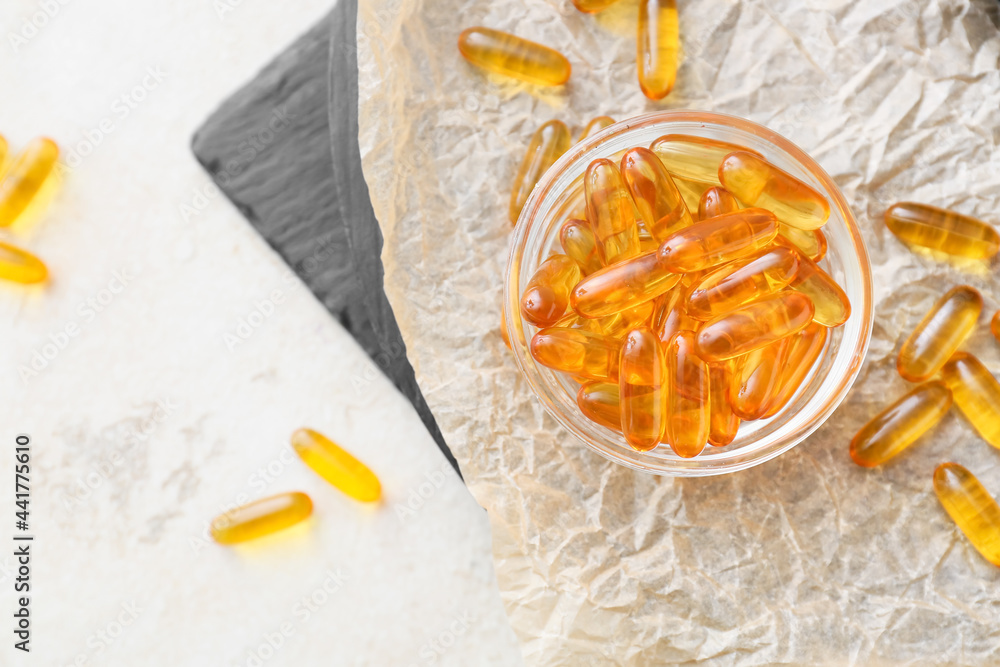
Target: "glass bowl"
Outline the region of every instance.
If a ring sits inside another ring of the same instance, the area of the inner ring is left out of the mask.
[[[503,311],[515,361],[534,394],[558,422],[591,449],[615,462],[648,473],[678,476],[703,476],[736,472],[770,460],[800,443],[823,424],[842,401],[859,373],[870,340],[873,318],[871,269],[867,251],[855,220],[841,192],[821,167],[798,147],[771,130],[741,118],[709,112],[669,111],[649,114],[616,123],[570,149],[549,169],[532,193],[522,211],[512,237],[505,280]],[[825,195],[831,206],[831,217],[823,228],[830,248],[820,265],[843,287],[852,305],[852,315],[843,326],[832,330],[824,351],[799,391],[783,410],[771,418],[743,424],[735,441],[726,447],[707,446],[696,458],[680,458],[666,444],[644,453],[628,446],[622,435],[586,419],[576,404],[578,385],[570,377],[534,362],[527,345],[538,328],[522,319],[518,302],[524,286],[537,268],[553,252],[561,252],[558,230],[567,217],[583,217],[583,175],[590,161],[600,157],[619,158],[625,150],[637,146],[647,146],[665,134],[684,134],[724,141],[752,149]]]

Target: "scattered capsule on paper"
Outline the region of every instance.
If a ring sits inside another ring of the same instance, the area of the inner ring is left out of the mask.
[[[1000,448],[1000,383],[976,357],[965,352],[957,352],[944,366],[941,371],[941,377],[951,390],[954,397],[954,403],[967,420],[985,441],[995,447]]]
[[[567,82],[571,74],[571,66],[568,60],[556,50],[502,31],[481,27],[472,27],[463,31],[458,40],[458,46],[462,56],[471,63],[486,70],[538,85],[557,86]]]
[[[640,0],[637,27],[637,68],[640,87],[645,96],[653,100],[659,100],[667,96],[673,88],[675,82],[678,64],[679,44],[679,27],[676,0]]]
[[[983,299],[977,289],[964,285],[953,288],[941,297],[903,344],[897,360],[897,370],[903,378],[911,382],[923,382],[937,373],[959,348],[972,332],[982,311]]]
[[[512,224],[516,224],[518,218],[527,200],[535,186],[544,174],[560,156],[568,150],[571,144],[569,128],[560,120],[550,120],[539,127],[534,134],[520,165],[512,190],[509,208],[509,218]]]
[[[272,534],[297,524],[309,518],[313,510],[313,504],[309,496],[301,492],[282,493],[257,500],[229,511],[215,518],[211,523],[211,535],[216,542],[227,545],[245,542]]]
[[[291,437],[291,445],[300,458],[314,471],[336,488],[351,497],[363,502],[375,502],[381,497],[381,485],[377,477],[366,465],[322,434],[312,429],[303,428],[295,431]]]
[[[44,263],[37,257],[25,250],[4,242],[0,242],[0,278],[24,284],[33,284],[45,281],[48,275],[48,271]]]
[[[935,492],[939,501],[948,514],[974,547],[984,558],[994,565],[1000,566],[1000,506],[974,475],[964,467],[956,463],[949,462],[938,465],[934,472],[933,481]]]
[[[928,205],[909,202],[893,204],[885,213],[885,223],[892,233],[905,243],[964,258],[989,260],[1000,251],[1000,233],[990,225],[975,218],[952,211]]]
[[[850,457],[860,466],[873,467],[881,464],[898,455],[915,442],[925,433],[936,425],[946,415],[952,404],[953,399],[951,390],[941,380],[920,385],[874,417],[860,429],[850,443]]]
[[[53,173],[59,154],[59,149],[55,142],[44,136],[31,141],[26,148],[14,158],[13,162],[6,170],[0,183],[0,226],[9,226],[22,214]]]

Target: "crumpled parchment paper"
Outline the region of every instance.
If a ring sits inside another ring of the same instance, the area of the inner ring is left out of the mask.
[[[949,520],[932,494],[931,471],[942,460],[959,460],[1000,497],[1000,456],[955,413],[901,458],[875,471],[858,468],[848,459],[848,441],[865,421],[909,389],[894,369],[896,351],[923,314],[949,287],[966,282],[982,290],[987,304],[980,327],[966,346],[1000,374],[1000,347],[987,330],[1000,296],[997,269],[942,262],[908,250],[885,229],[881,214],[896,200],[916,200],[954,208],[1000,225],[1000,21],[995,0],[956,1],[842,0],[680,1],[683,60],[676,89],[662,105],[645,101],[636,82],[634,49],[636,3],[626,0],[597,17],[579,14],[567,0],[368,0],[359,10],[360,138],[366,176],[385,239],[386,288],[423,390],[473,493],[492,519],[497,574],[508,612],[529,665],[635,665],[712,660],[722,663],[926,663],[997,664],[1000,660],[1000,571],[979,556]],[[498,333],[502,278],[510,229],[505,210],[515,170],[533,130],[547,119],[561,118],[577,130],[595,114],[620,119],[659,108],[692,108],[736,114],[771,127],[809,152],[839,184],[860,221],[873,261],[877,317],[868,360],[849,398],[817,434],[782,457],[746,472],[707,479],[655,478],[611,464],[568,436],[529,393]],[[568,87],[554,92],[503,81],[465,64],[454,45],[462,27],[493,26],[549,45],[565,53],[575,68]]]

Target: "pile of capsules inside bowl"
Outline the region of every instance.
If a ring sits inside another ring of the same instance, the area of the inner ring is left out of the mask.
[[[825,347],[829,328],[841,326],[850,317],[851,305],[842,288],[819,266],[828,245],[821,229],[831,214],[823,194],[744,147],[695,136],[666,135],[646,147],[631,147],[617,160],[599,158],[590,163],[584,175],[584,218],[564,220],[559,235],[563,251],[544,260],[524,287],[519,301],[522,318],[539,329],[530,340],[530,353],[537,363],[567,374],[580,384],[577,400],[581,412],[593,422],[620,432],[631,447],[644,452],[666,443],[680,457],[696,457],[707,445],[726,446],[736,438],[741,422],[767,418],[779,412],[796,393]],[[677,183],[704,183],[699,202],[688,205]],[[511,215],[519,208],[520,182],[512,195]]]

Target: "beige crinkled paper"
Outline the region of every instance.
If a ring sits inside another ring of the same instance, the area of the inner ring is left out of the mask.
[[[728,663],[1000,663],[1000,571],[979,557],[942,511],[931,490],[932,468],[943,459],[961,461],[1000,497],[1000,456],[954,414],[902,459],[877,470],[861,470],[847,457],[848,441],[860,425],[909,387],[895,372],[895,352],[923,313],[950,287],[967,281],[983,291],[988,310],[968,347],[1000,375],[1000,347],[988,332],[986,317],[998,308],[998,272],[958,267],[910,252],[886,231],[881,214],[895,200],[910,199],[950,207],[1000,224],[1000,40],[997,1],[702,0],[679,3],[684,56],[677,87],[663,105],[647,102],[636,84],[634,45],[636,3],[626,0],[597,17],[581,14],[566,0],[367,0],[359,11],[360,135],[365,171],[385,240],[386,287],[423,391],[474,495],[492,518],[497,573],[510,618],[529,665],[636,665],[709,660]],[[705,479],[654,478],[609,463],[568,436],[529,393],[499,335],[501,285],[510,228],[505,212],[512,178],[532,131],[544,121],[560,117],[577,130],[596,114],[622,119],[663,107],[709,110],[743,116],[780,132],[811,154],[838,183],[859,219],[875,268],[876,324],[868,360],[849,398],[824,427],[794,451],[745,473]],[[473,24],[500,28],[558,48],[573,62],[574,74],[564,91],[538,91],[485,74],[463,62],[455,45],[460,30]]]

